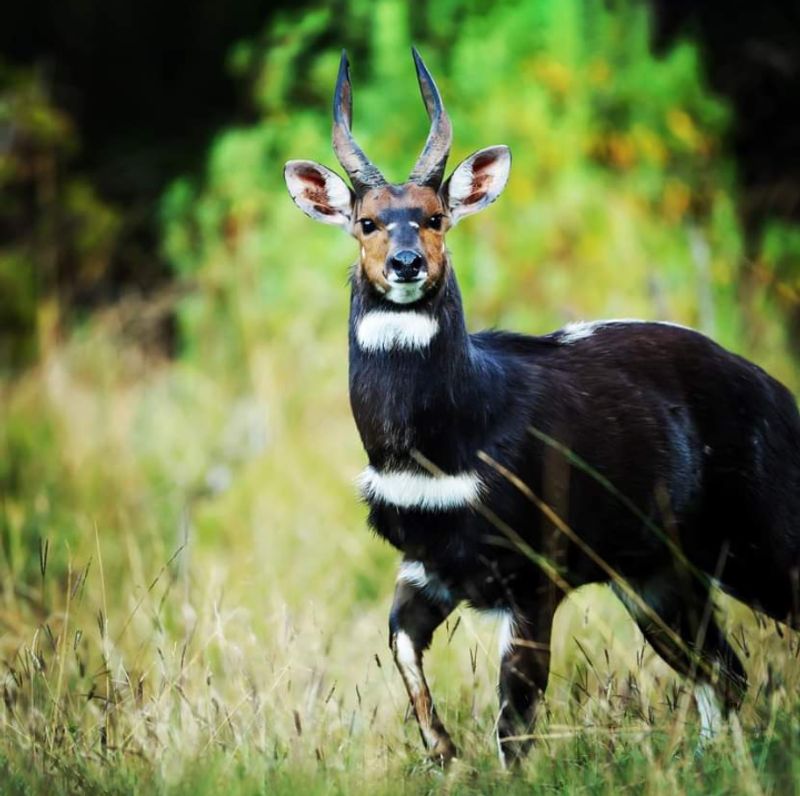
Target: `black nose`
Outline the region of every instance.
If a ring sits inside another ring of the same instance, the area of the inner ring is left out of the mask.
[[[390,257],[389,261],[389,265],[391,269],[400,281],[412,281],[417,278],[423,265],[423,257],[417,252],[410,250],[401,250]]]

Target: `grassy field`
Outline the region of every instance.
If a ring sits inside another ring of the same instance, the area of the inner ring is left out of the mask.
[[[427,762],[387,647],[387,614],[399,555],[370,534],[352,482],[365,463],[347,399],[347,268],[356,251],[337,230],[315,227],[292,206],[280,176],[286,158],[331,161],[329,105],[341,44],[352,48],[358,138],[391,178],[399,179],[418,152],[427,129],[408,54],[414,28],[423,26],[431,38],[420,46],[448,102],[456,133],[453,163],[481,146],[507,142],[515,153],[511,181],[499,203],[449,236],[471,330],[493,325],[538,334],[579,318],[640,317],[685,322],[756,361],[798,393],[797,349],[784,310],[800,296],[794,272],[800,237],[776,225],[748,250],[738,215],[734,168],[723,152],[729,113],[705,86],[697,49],[683,41],[656,58],[649,49],[648,20],[640,4],[513,0],[488,6],[453,0],[419,8],[403,0],[349,1],[279,18],[261,38],[234,49],[230,68],[250,77],[255,123],[222,130],[210,146],[205,170],[172,184],[159,207],[163,253],[175,271],[172,287],[144,299],[134,296],[67,325],[50,294],[30,292],[37,354],[32,365],[0,381],[0,793],[340,794],[573,792],[792,793],[800,789],[800,639],[720,596],[725,625],[748,670],[752,689],[740,715],[702,755],[697,755],[698,719],[688,691],[654,655],[606,586],[589,587],[569,597],[556,616],[552,678],[534,752],[517,772],[502,772],[495,753],[497,629],[491,618],[458,611],[438,634],[427,660],[434,697],[463,755],[446,773]],[[153,343],[165,315],[176,320],[178,344],[171,357]],[[0,250],[4,275],[23,273],[24,252]],[[87,233],[88,268],[97,253]]]
[[[41,452],[22,474],[35,491],[25,504],[6,496],[0,611],[2,662],[0,792],[331,793],[510,792],[526,790],[783,793],[794,792],[800,757],[798,638],[725,601],[727,628],[744,657],[753,687],[741,715],[702,756],[695,756],[698,721],[689,695],[650,650],[606,587],[581,589],[560,608],[556,621],[553,674],[536,750],[518,773],[503,773],[496,760],[494,740],[497,629],[491,619],[461,611],[440,631],[428,659],[434,694],[464,754],[448,773],[427,763],[387,648],[386,619],[397,555],[369,534],[351,483],[363,460],[346,403],[344,326],[315,338],[313,358],[265,340],[251,349],[254,379],[249,394],[231,402],[201,371],[147,357],[118,338],[124,319],[118,311],[104,316],[3,393],[8,449],[34,443]],[[24,439],[41,426],[47,416],[47,439]],[[346,298],[342,290],[335,310],[344,312]],[[298,344],[308,353],[298,318]]]

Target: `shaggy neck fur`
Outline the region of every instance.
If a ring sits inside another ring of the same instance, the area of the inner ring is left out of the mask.
[[[350,396],[353,413],[372,466],[382,472],[420,470],[411,453],[416,448],[448,474],[457,475],[474,466],[474,453],[477,448],[476,431],[486,426],[486,415],[503,394],[506,375],[498,359],[484,356],[467,333],[459,290],[452,268],[448,267],[444,283],[435,293],[408,307],[391,305],[377,295],[368,284],[354,277],[352,285],[350,320]]]

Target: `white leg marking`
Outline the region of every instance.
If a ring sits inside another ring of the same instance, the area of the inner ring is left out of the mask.
[[[695,685],[694,696],[700,718],[700,744],[704,745],[712,741],[720,732],[722,725],[722,713],[719,701],[713,687],[706,683]]]
[[[507,706],[507,700],[502,702],[495,725],[495,737],[500,765],[503,770],[506,770],[508,766],[505,751],[500,734],[500,729],[499,725],[503,710],[505,710]]]
[[[418,695],[423,688],[424,678],[421,669],[419,665],[418,656],[411,639],[405,632],[399,631],[395,638],[395,651],[397,663],[401,670],[408,686],[414,696]]]
[[[440,740],[439,736],[434,730],[431,723],[432,715],[432,703],[425,680],[418,653],[410,637],[404,631],[399,631],[396,635],[394,641],[395,660],[406,685],[411,700],[417,713],[417,717],[426,745],[430,749],[434,749]]]
[[[403,561],[399,568],[396,580],[398,583],[403,582],[407,583],[421,589],[428,585],[429,580],[424,565],[418,561]]]
[[[622,324],[636,324],[651,323],[685,329],[692,330],[683,325],[666,321],[649,321],[638,319],[606,319],[608,320],[586,321],[580,321],[567,324],[563,329],[558,332],[560,336],[559,342],[563,344],[569,344],[592,336],[597,330],[609,325]]]
[[[504,610],[501,616],[501,622],[498,635],[498,649],[501,660],[510,652],[517,630],[512,611]]]
[[[359,321],[356,330],[356,338],[361,349],[369,352],[389,351],[397,349],[406,350],[422,350],[428,347],[440,329],[437,319],[426,314],[412,311],[398,312],[376,311],[365,314]]]
[[[397,583],[408,583],[423,592],[428,598],[440,603],[450,603],[452,599],[450,592],[446,585],[433,573],[428,573],[424,565],[418,561],[403,561],[400,566],[396,579]]]
[[[482,489],[482,483],[476,472],[468,472],[455,475],[432,476],[424,473],[399,471],[382,473],[370,466],[365,469],[357,479],[357,484],[362,495],[366,500],[388,504],[404,509],[415,508],[425,510],[442,510],[464,508],[479,499]]]

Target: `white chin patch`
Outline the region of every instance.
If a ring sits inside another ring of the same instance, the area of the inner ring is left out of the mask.
[[[372,467],[367,467],[358,478],[357,484],[363,497],[369,501],[387,504],[403,509],[438,510],[448,510],[466,508],[479,499],[483,485],[475,472],[436,476],[418,472],[398,471],[381,473]]]
[[[429,315],[423,313],[411,311],[398,312],[372,311],[362,316],[357,326],[356,335],[359,346],[362,350],[370,352],[385,352],[395,350],[424,350],[439,331],[438,321]]]
[[[424,296],[424,292],[425,278],[414,282],[395,282],[389,279],[389,287],[385,294],[386,298],[396,304],[409,304],[417,301]]]

